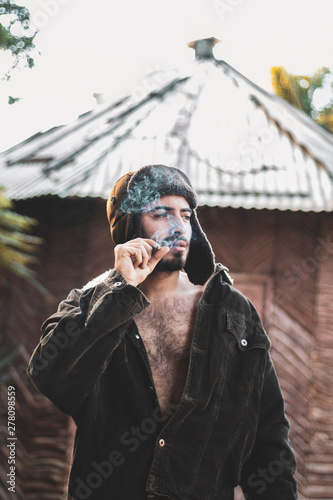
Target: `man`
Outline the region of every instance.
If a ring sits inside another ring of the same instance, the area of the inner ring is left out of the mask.
[[[234,498],[234,487],[240,483],[247,500],[293,500],[298,497],[294,479],[295,459],[288,437],[289,427],[284,411],[283,399],[269,353],[270,344],[254,306],[233,287],[226,269],[220,264],[216,265],[211,247],[198,221],[196,213],[197,199],[188,177],[178,169],[161,165],[149,165],[118,180],[108,200],[107,211],[112,237],[116,245],[114,268],[79,290],[72,290],[53,315],[42,326],[43,336],[30,361],[29,372],[36,386],[61,410],[74,418],[77,428],[69,488],[69,499],[116,500],[170,499],[175,500],[230,500]]]

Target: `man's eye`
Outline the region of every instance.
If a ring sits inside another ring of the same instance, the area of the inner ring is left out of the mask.
[[[189,222],[190,220],[190,216],[186,215],[184,215],[183,218],[186,222]]]
[[[155,213],[154,218],[163,218],[168,217],[168,213],[166,212],[157,212],[159,213]]]

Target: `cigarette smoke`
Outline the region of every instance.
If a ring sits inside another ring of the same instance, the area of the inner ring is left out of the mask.
[[[128,186],[128,194],[122,200],[120,209],[124,213],[132,214],[135,213],[141,213],[143,209],[147,204],[155,202],[165,195],[173,195],[185,197],[192,209],[196,208],[197,200],[189,180],[180,170],[162,165],[152,165],[140,169],[132,178]]]

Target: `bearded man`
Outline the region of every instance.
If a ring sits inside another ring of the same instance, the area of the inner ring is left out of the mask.
[[[295,500],[297,496],[294,455],[289,439],[289,426],[279,385],[269,353],[270,343],[254,306],[233,286],[226,267],[215,263],[213,251],[199,223],[196,212],[197,198],[189,179],[181,170],[163,165],[150,165],[125,175],[116,182],[107,203],[107,213],[115,249],[114,267],[79,290],[74,288],[60,305],[57,312],[45,321],[42,327],[43,336],[30,361],[29,373],[39,390],[62,411],[73,417],[77,428],[69,486],[69,500],[233,500],[235,486],[240,485],[248,500]]]

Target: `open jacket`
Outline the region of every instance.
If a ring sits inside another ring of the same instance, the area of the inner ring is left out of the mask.
[[[285,415],[282,395],[269,353],[270,343],[255,308],[242,294],[232,287],[224,267],[218,263],[215,273],[209,281],[199,303],[190,354],[187,381],[179,406],[170,409],[169,415],[161,415],[146,351],[135,324],[135,316],[150,304],[139,288],[129,285],[118,271],[112,270],[81,290],[72,290],[53,315],[42,326],[43,335],[30,360],[28,371],[37,388],[62,411],[72,416],[77,426],[72,466],[69,483],[69,500],[142,500],[163,497],[174,500],[233,500],[235,485],[241,485],[246,498],[253,500],[293,500],[298,497],[294,477],[295,459],[288,437],[289,425]]]

